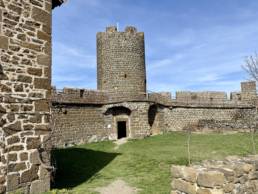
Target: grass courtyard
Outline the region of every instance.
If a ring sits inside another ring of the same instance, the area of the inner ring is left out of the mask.
[[[131,140],[125,144],[121,145],[118,149],[114,149],[115,145],[113,142],[104,142],[81,145],[65,149],[54,150],[53,154],[57,164],[56,181],[53,190],[49,193],[64,193],[93,194],[95,188],[105,186],[119,178],[127,182],[130,186],[138,188],[140,194],[169,194],[170,190],[170,184],[171,180],[170,169],[171,164],[187,165],[187,134],[178,132],[150,137],[142,140]],[[239,134],[193,134],[191,140],[191,153],[193,162],[197,162],[206,159],[222,159],[229,155],[247,155],[252,153],[252,147],[250,134],[237,133]]]

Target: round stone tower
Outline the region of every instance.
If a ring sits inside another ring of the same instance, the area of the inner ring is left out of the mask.
[[[144,32],[137,32],[137,29],[134,27],[126,27],[125,32],[118,32],[116,27],[112,26],[106,28],[106,32],[99,32],[97,35],[97,80],[98,90],[102,90],[108,92],[112,100],[116,101],[121,100],[141,100],[145,99],[146,95],[146,77],[145,60]]]

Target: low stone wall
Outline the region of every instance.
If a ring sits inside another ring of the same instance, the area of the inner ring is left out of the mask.
[[[190,167],[182,166],[171,166],[172,180],[172,189],[171,194],[251,194],[258,193],[258,155],[243,158],[237,157],[229,157],[222,161],[206,161],[199,165],[195,165]]]
[[[171,109],[167,108],[164,109],[164,131],[179,131],[183,130],[191,125],[197,126],[200,131],[204,130],[219,131],[225,131],[225,132],[234,130],[239,131],[248,131],[250,127],[249,125],[255,113],[255,108],[248,108],[250,107],[242,108],[209,108],[201,107],[197,108],[191,107],[176,107]]]

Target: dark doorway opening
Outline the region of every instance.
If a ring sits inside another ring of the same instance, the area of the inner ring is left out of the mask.
[[[127,136],[126,129],[126,121],[121,121],[117,122],[118,139],[119,139],[123,138]]]

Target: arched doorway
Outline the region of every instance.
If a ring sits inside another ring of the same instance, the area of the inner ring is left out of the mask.
[[[116,106],[118,107],[112,107],[108,109],[107,110],[105,113],[106,116],[110,118],[107,124],[111,130],[111,132],[113,139],[119,139],[129,137],[131,137],[130,122],[130,120],[131,110],[125,107],[121,106]]]

